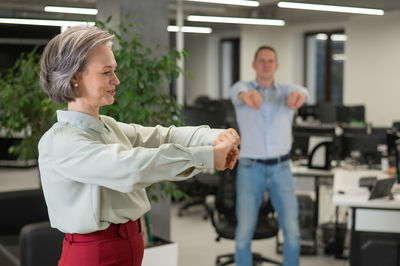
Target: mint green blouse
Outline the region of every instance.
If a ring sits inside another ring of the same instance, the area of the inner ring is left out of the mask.
[[[98,119],[85,113],[64,110],[57,112],[58,121],[43,135],[39,143],[39,167],[42,185],[52,227],[56,228],[65,233],[86,233],[106,229],[111,222],[116,224],[138,219],[150,209],[150,204],[144,188],[156,182],[167,180],[177,181],[186,179],[206,169],[214,168],[213,144],[216,137],[222,130],[210,128],[206,126],[196,127],[146,127],[134,124],[127,124],[115,121],[112,117],[102,116]],[[193,171],[184,171],[194,166]]]

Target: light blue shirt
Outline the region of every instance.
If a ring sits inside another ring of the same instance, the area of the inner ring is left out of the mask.
[[[291,146],[292,122],[294,111],[290,109],[286,102],[288,95],[293,91],[300,91],[304,93],[308,96],[308,91],[303,87],[291,84],[284,84],[276,82],[271,86],[267,88],[261,87],[256,80],[250,82],[240,81],[234,84],[231,90],[231,99],[234,106],[241,137],[240,154],[240,158],[263,159],[275,158],[289,153]],[[248,92],[252,90],[258,90],[262,96],[263,100],[260,111],[249,107],[237,97],[240,92]]]
[[[201,127],[144,127],[139,125],[120,123],[110,117],[102,116],[98,119],[94,117],[83,113],[71,111],[57,111],[58,122],[44,134],[39,143],[39,166],[42,185],[48,209],[51,225],[66,233],[79,233],[83,234],[105,229],[112,223],[117,224],[137,219],[150,210],[150,204],[146,194],[145,187],[157,182],[165,180],[184,180],[206,169],[214,168],[214,156],[213,149],[214,139],[222,130],[211,129],[205,126]],[[192,167],[193,171],[184,171]]]

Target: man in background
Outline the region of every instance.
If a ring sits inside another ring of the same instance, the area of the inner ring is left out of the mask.
[[[293,114],[295,110],[302,106],[308,94],[307,90],[300,86],[282,83],[278,83],[275,79],[275,73],[279,67],[275,49],[269,46],[260,46],[256,52],[252,66],[256,74],[256,79],[250,82],[240,81],[233,85],[231,92],[231,99],[234,106],[241,135],[241,145],[236,184],[236,212],[238,223],[235,236],[236,243],[235,262],[237,266],[252,266],[251,243],[254,231],[257,223],[259,210],[263,197],[266,188],[269,193],[272,204],[278,215],[279,224],[284,236],[283,253],[283,266],[297,266],[299,262],[300,238],[298,219],[298,206],[293,178],[289,165]]]

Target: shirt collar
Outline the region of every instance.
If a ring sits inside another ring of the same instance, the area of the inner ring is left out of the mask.
[[[57,120],[60,122],[66,122],[70,123],[70,124],[83,129],[88,128],[90,128],[100,132],[105,129],[104,123],[100,120],[90,115],[81,112],[73,111],[61,110],[57,110]]]
[[[264,88],[255,80],[254,80],[252,81],[251,82],[252,86],[258,90],[262,89],[266,89]],[[274,82],[272,86],[270,87],[274,89],[278,89],[280,88],[279,84],[275,79]]]

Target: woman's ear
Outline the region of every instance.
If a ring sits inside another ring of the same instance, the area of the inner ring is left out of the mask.
[[[78,96],[79,98],[80,92],[80,83],[79,85],[80,77],[79,79],[80,75],[78,72],[74,74],[70,81],[71,88],[72,88],[77,98]]]

